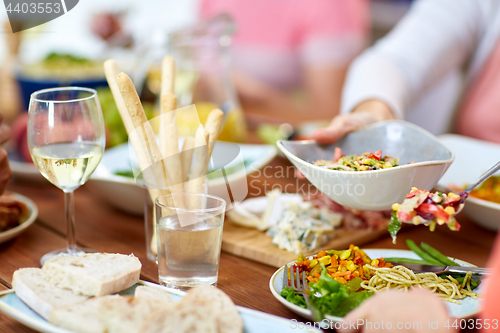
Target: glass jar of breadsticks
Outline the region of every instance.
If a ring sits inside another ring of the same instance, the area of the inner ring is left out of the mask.
[[[136,90],[129,76],[125,73],[120,71],[115,61],[111,59],[104,63],[105,74],[129,138],[130,158],[135,179],[147,189],[147,195],[152,203],[160,195],[172,193],[201,193],[206,194],[206,176],[210,159],[213,149],[221,131],[224,114],[220,109],[212,109],[204,123],[198,122],[194,134],[189,133],[183,137],[182,145],[179,145],[179,130],[177,115],[182,113],[177,107],[177,99],[174,93],[175,85],[174,77],[175,73],[175,60],[167,56],[162,60],[162,81],[160,95],[161,114],[153,119],[148,121]],[[146,227],[147,239],[148,257],[153,259],[155,236],[151,216],[153,209],[148,209],[146,216]],[[190,208],[189,200],[179,200],[179,204]],[[187,111],[194,108],[187,107]]]
[[[202,22],[193,27],[171,33],[168,39],[168,53],[176,60],[175,83],[175,93],[177,97],[179,107],[195,104],[199,120],[203,124],[212,110],[217,107],[224,112],[224,124],[219,140],[234,142],[244,142],[247,135],[247,130],[244,118],[232,79],[231,60],[229,49],[232,34],[234,30],[234,23],[228,15],[219,15],[210,20]],[[182,136],[196,129],[198,123],[196,117],[191,117],[189,112],[179,116],[179,134]]]

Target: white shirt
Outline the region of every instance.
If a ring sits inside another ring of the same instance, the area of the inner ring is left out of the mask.
[[[398,117],[413,121],[437,135],[446,131],[451,119],[452,113],[461,89],[460,69],[469,62],[465,78],[465,86],[470,85],[481,69],[495,45],[500,33],[500,0],[419,0],[414,4],[409,12],[391,32],[355,60],[350,68],[343,93],[341,112],[348,113],[362,101],[375,98],[383,101],[389,105]]]

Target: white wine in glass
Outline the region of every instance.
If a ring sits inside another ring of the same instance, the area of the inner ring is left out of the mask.
[[[75,87],[68,87],[41,90],[32,94],[29,107],[28,126],[28,146],[34,163],[44,177],[57,187],[64,191],[65,199],[65,209],[67,224],[67,248],[50,252],[42,257],[41,263],[55,256],[68,254],[80,255],[93,250],[76,247],[75,233],[74,200],[73,191],[85,183],[94,171],[102,158],[105,145],[105,134],[103,117],[96,91],[92,89]]]

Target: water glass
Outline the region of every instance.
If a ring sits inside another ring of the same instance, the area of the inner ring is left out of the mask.
[[[221,248],[223,226],[226,203],[224,199],[206,194],[192,193],[163,194],[155,199],[155,214],[159,277],[160,283],[168,287],[180,289],[187,289],[202,284],[216,285]]]

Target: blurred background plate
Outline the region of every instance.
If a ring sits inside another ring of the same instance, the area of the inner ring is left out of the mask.
[[[0,244],[8,241],[16,237],[27,229],[36,219],[38,215],[38,209],[35,203],[30,199],[20,194],[11,192],[9,195],[13,196],[15,200],[23,203],[28,207],[29,213],[25,219],[20,222],[19,226],[13,228],[3,232],[0,232]]]
[[[144,190],[137,185],[133,177],[119,175],[115,173],[132,172],[128,144],[122,145],[106,150],[100,164],[85,186],[101,199],[122,211],[134,214],[143,214],[144,206]],[[224,163],[227,176],[227,182],[231,183],[231,188],[243,188],[247,186],[247,176],[268,164],[276,155],[277,151],[275,147],[270,145],[261,145],[239,144],[224,142],[217,142],[212,158],[214,162],[214,170],[221,168],[220,163],[229,160],[234,162]],[[217,173],[216,177],[208,175],[208,193],[225,198],[227,195],[226,180]],[[245,172],[239,172],[238,161],[233,161],[234,157],[239,154],[235,151],[234,147],[239,148],[239,152],[244,162]],[[233,173],[231,169],[238,169]]]
[[[459,187],[464,187],[474,180],[500,160],[500,145],[459,135],[451,134],[446,134],[439,137],[442,143],[446,145],[455,155],[455,160],[439,182],[439,186],[448,188],[452,185]],[[500,225],[500,204],[468,196],[463,212],[475,222],[485,228],[495,231],[499,229]]]

